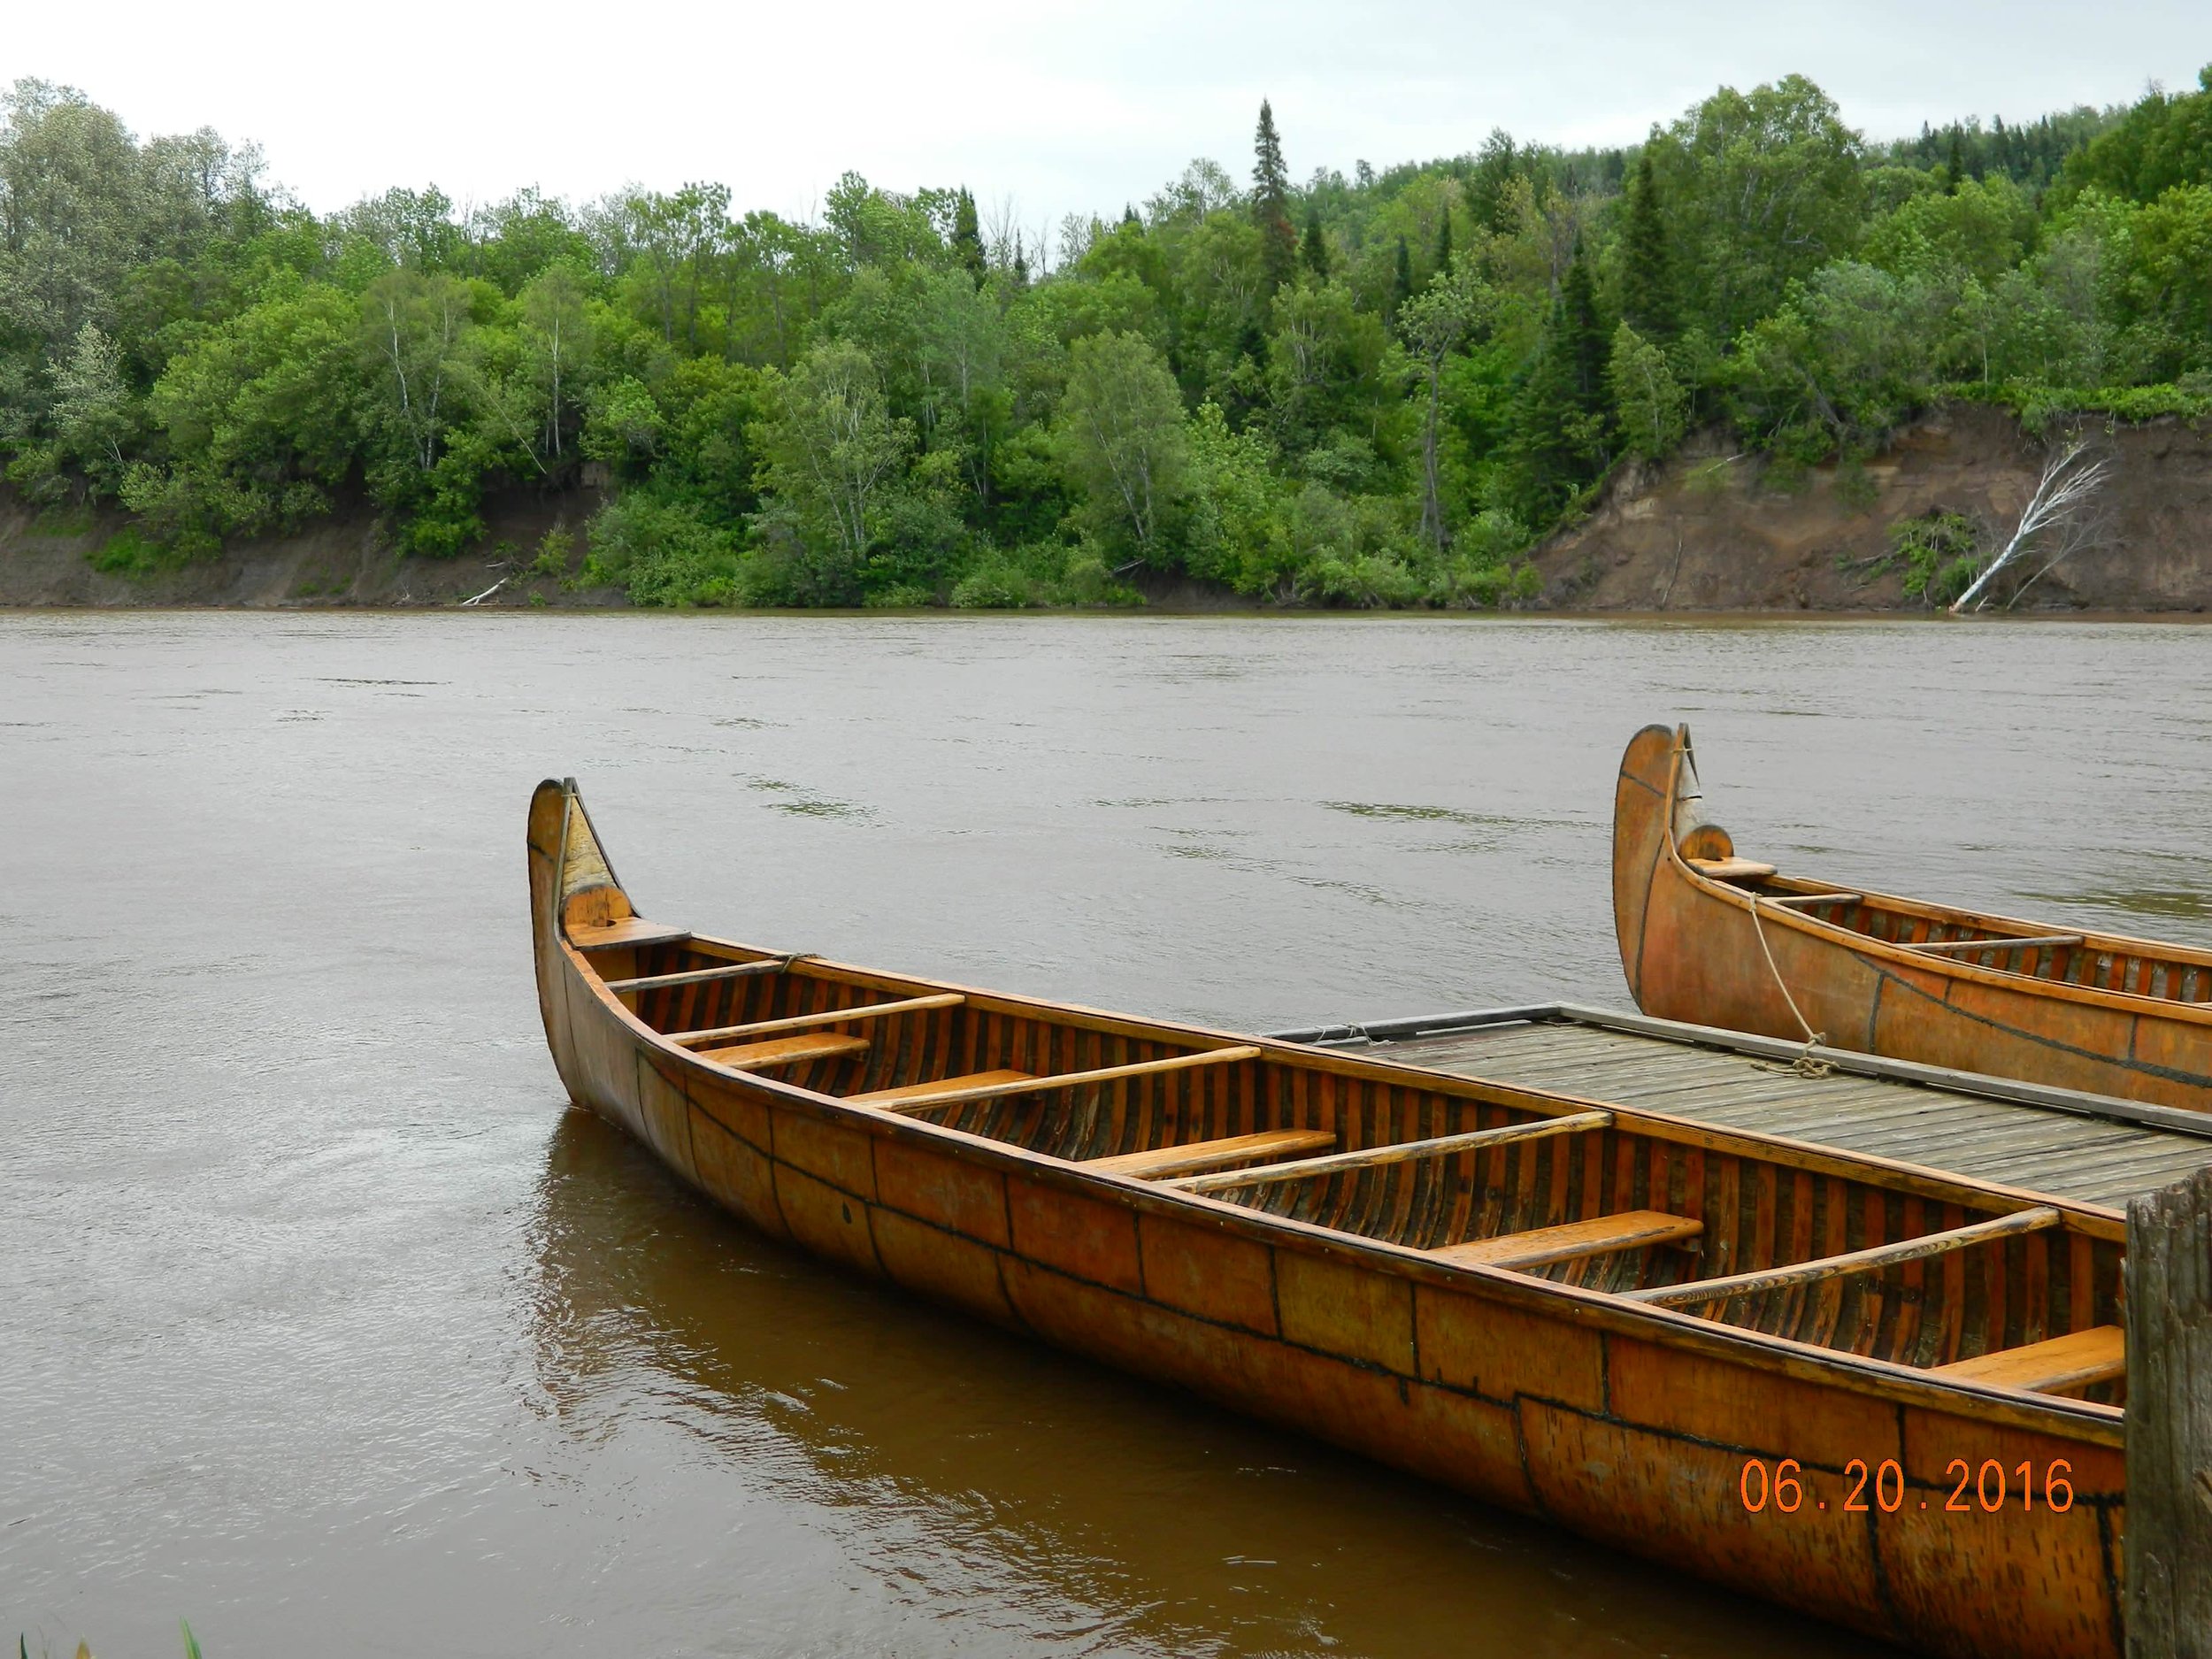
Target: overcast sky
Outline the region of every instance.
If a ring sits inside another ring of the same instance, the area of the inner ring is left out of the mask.
[[[1013,200],[1031,225],[1073,210],[1116,213],[1204,154],[1245,175],[1257,103],[1272,98],[1292,173],[1451,155],[1474,148],[1493,127],[1563,145],[1632,141],[1724,82],[1745,88],[1795,71],[1815,78],[1870,136],[1893,136],[1969,113],[2026,119],[2055,108],[2132,99],[2150,80],[2186,89],[2212,54],[2212,6],[2204,0],[2111,0],[2093,7],[2024,0],[1858,0],[1852,6],[1528,0],[1233,0],[1194,8],[1185,0],[937,0],[933,3],[604,4],[386,0],[368,8],[303,5],[297,0],[114,0],[90,12],[23,0],[0,35],[0,77],[34,76],[79,87],[142,134],[206,126],[264,145],[273,176],[324,211],[396,183],[437,183],[459,200],[495,198],[523,184],[582,199],[633,180],[662,188],[695,178],[729,182],[737,205],[804,214],[847,168],[893,189],[966,182],[986,204]]]

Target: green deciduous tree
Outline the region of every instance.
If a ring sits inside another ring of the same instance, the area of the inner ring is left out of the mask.
[[[1673,245],[1681,257],[1685,297],[1717,338],[1729,338],[1778,305],[1788,282],[1853,250],[1860,224],[1864,191],[1859,135],[1843,123],[1833,102],[1809,80],[1794,75],[1743,94],[1724,87],[1678,122],[1654,147],[1653,158],[1661,196],[1673,209],[1681,230]]]
[[[763,529],[780,543],[795,571],[794,589],[808,603],[856,603],[864,589],[864,564],[899,482],[899,470],[915,446],[912,427],[889,412],[875,366],[864,350],[850,342],[826,342],[812,349],[787,376],[772,376],[765,388],[772,413],[754,429],[753,440],[762,458]]]
[[[1678,443],[1686,429],[1687,398],[1663,349],[1624,320],[1614,332],[1607,373],[1617,427],[1624,445],[1634,454],[1649,460],[1662,459]]]
[[[1400,330],[1421,370],[1426,390],[1426,410],[1423,427],[1421,535],[1440,554],[1448,541],[1441,490],[1442,386],[1444,368],[1451,355],[1486,319],[1493,302],[1487,289],[1470,270],[1454,271],[1447,265],[1424,292],[1408,303],[1400,314]]]
[[[1164,564],[1164,522],[1183,484],[1191,456],[1182,403],[1173,378],[1151,344],[1133,334],[1103,334],[1078,341],[1071,349],[1069,378],[1060,415],[1058,449],[1070,482],[1086,503],[1091,526],[1148,562]]]

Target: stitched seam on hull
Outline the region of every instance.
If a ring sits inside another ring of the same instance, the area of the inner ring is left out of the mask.
[[[2212,1075],[2201,1075],[2131,1058],[2122,1062],[2107,1054],[2080,1048],[2013,1026],[1967,1009],[1934,997],[1877,961],[1871,961],[1853,952],[1853,956],[1885,979],[1958,1018],[2051,1049],[2113,1066],[2198,1087],[2212,1087]]]
[[[842,1196],[872,1208],[879,1206],[914,1224],[989,1252],[1002,1260],[1018,1263],[1029,1269],[1114,1295],[1205,1326],[1264,1341],[1275,1342],[1286,1348],[1333,1360],[1363,1371],[1405,1380],[1494,1406],[1509,1408],[1525,1397],[1582,1417],[1691,1443],[1726,1449],[1756,1450],[1641,1422],[1616,1415],[1610,1396],[1609,1358],[1611,1333],[1601,1333],[1601,1399],[1604,1409],[1595,1412],[1552,1397],[1520,1389],[1509,1395],[1494,1395],[1482,1390],[1402,1371],[1391,1366],[1359,1359],[1301,1342],[1282,1335],[1278,1307],[1278,1333],[1272,1334],[1194,1311],[1119,1286],[1095,1279],[990,1243],[933,1219],[882,1201],[869,1201],[796,1165],[785,1165]],[[2024,1430],[2062,1440],[2071,1439],[2058,1426]],[[1925,1409],[1939,1415],[1950,1415],[1940,1406],[1909,1407],[1900,1402],[1895,1407],[1901,1413],[1909,1409]],[[1802,1386],[1819,1387],[1819,1383],[1802,1383]],[[1759,1455],[1780,1455],[1771,1449]],[[1727,1360],[1716,1360],[1709,1363],[1728,1363]],[[1939,1490],[1939,1484],[1928,1489]]]
[[[1701,1342],[1693,1342],[1690,1349],[1707,1361],[1744,1367],[1763,1374],[1787,1374],[1786,1369],[1778,1371],[1768,1362],[1780,1356],[1774,1356],[1757,1343],[1759,1333],[1724,1324],[1699,1321],[1699,1325],[1706,1325],[1712,1337],[1733,1336],[1752,1340],[1753,1347],[1749,1356],[1739,1351],[1732,1342],[1724,1351],[1716,1352],[1707,1349]],[[1832,1384],[1855,1397],[1863,1397],[1868,1391],[1859,1385],[1873,1380],[1879,1384],[1889,1380],[1886,1379],[1870,1379],[1851,1370],[1847,1363],[1859,1356],[1839,1350],[1827,1350],[1835,1359],[1845,1362],[1841,1376]],[[1678,1346],[1670,1339],[1686,1334],[1669,1325],[1659,1329],[1616,1332],[1601,1329],[1599,1333],[1609,1339],[1618,1336],[1638,1340],[1653,1340],[1670,1347]],[[1533,1307],[1521,1306],[1509,1297],[1500,1301],[1500,1305],[1509,1310],[1551,1319],[1568,1328],[1578,1328],[1578,1321],[1571,1315],[1564,1315]],[[1310,1241],[1322,1245],[1324,1256],[1336,1260],[1345,1248],[1386,1242],[1354,1235],[1340,1240],[1330,1239]],[[895,1204],[884,1206],[912,1219],[996,1252],[1002,1248],[942,1226],[937,1223],[900,1209]],[[1452,1285],[1436,1285],[1425,1280],[1415,1280],[1416,1286],[1437,1294],[1471,1294],[1487,1301],[1483,1293],[1491,1288],[1486,1280],[1479,1289],[1471,1285],[1463,1291]],[[709,1110],[707,1115],[726,1133],[773,1162],[787,1162],[775,1158],[772,1151],[763,1149],[749,1138],[731,1128]],[[1125,1296],[1130,1294],[1126,1290],[1034,1263],[1044,1271],[1053,1271],[1075,1282],[1087,1284]],[[2069,1438],[2066,1427],[2037,1423],[2016,1425],[2029,1432],[2053,1434],[2060,1438]],[[795,1164],[794,1169],[831,1189],[857,1199],[863,1202],[878,1202],[851,1193]],[[1944,1403],[1936,1401],[1915,1402],[1907,1402],[1916,1409],[1955,1415]],[[1002,1192],[1006,1194],[1008,1210],[1006,1218],[1010,1231],[1010,1177],[1017,1171],[994,1171],[1001,1174]],[[1280,1248],[1280,1241],[1271,1237],[1259,1237],[1250,1240],[1266,1246],[1271,1252]],[[1471,1395],[1496,1405],[1508,1402],[1476,1393]],[[1180,1314],[1180,1310],[1169,1309],[1180,1316],[1200,1319],[1202,1316]],[[1015,1253],[1006,1252],[1017,1260],[1027,1261]],[[1279,1293],[1278,1289],[1277,1313],[1279,1323]],[[1244,1331],[1248,1327],[1230,1326],[1225,1328]],[[782,1213],[780,1199],[777,1210],[780,1218]],[[1300,1233],[1296,1237],[1304,1240],[1308,1236]],[[770,1115],[772,1136],[772,1110]],[[1978,1399],[1973,1402],[1978,1406],[1982,1402]],[[910,1127],[926,1127],[922,1125],[903,1125]]]

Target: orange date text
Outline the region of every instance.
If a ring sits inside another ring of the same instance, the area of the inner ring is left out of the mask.
[[[2039,1508],[2062,1514],[2074,1505],[2070,1463],[2056,1458],[2039,1467],[2031,1460],[2008,1467],[1993,1458],[1977,1464],[1954,1458],[1947,1467],[1947,1498],[1941,1487],[1910,1492],[1901,1465],[1893,1458],[1870,1465],[1865,1459],[1851,1459],[1839,1474],[1830,1471],[1807,1471],[1796,1459],[1766,1460],[1755,1458],[1745,1461],[1740,1479],[1740,1493],[1745,1509],[1751,1514],[1818,1512],[1894,1514],[1911,1505],[1921,1510],[1967,1514],[2031,1513]]]

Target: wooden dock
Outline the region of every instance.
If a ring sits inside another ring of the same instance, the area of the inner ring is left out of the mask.
[[[2130,1198],[2161,1189],[2212,1165],[2212,1116],[1824,1048],[1809,1051],[1818,1076],[1793,1068],[1806,1048],[1797,1043],[1572,1004],[1553,1003],[1274,1033],[1276,1036],[1475,1078],[1491,1079],[1899,1161],[2013,1188],[2123,1210]]]

